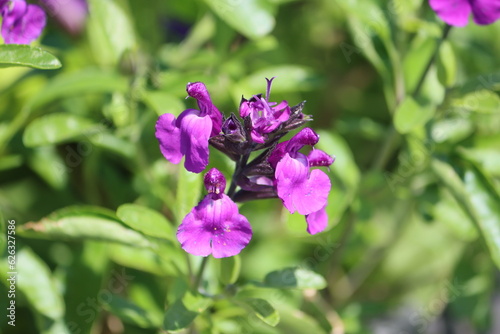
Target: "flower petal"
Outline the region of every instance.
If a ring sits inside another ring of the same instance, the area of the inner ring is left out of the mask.
[[[286,150],[293,156],[297,152],[305,145],[314,146],[319,140],[319,135],[314,132],[311,128],[306,127],[301,130],[289,140]]]
[[[462,27],[467,25],[469,16],[471,12],[471,6],[468,0],[429,0],[429,5],[443,21],[450,25]]]
[[[321,209],[308,215],[306,215],[306,221],[308,226],[307,228],[307,232],[312,235],[321,232],[327,227],[328,223],[328,216],[325,210],[326,206]]]
[[[280,199],[282,199],[284,205],[292,214],[296,211],[304,215],[310,214],[319,210],[326,205],[327,200],[331,185],[329,178],[325,173],[319,170],[312,170],[309,174],[309,169],[307,160],[305,156],[299,153],[297,154],[297,158],[293,158],[287,153],[277,164],[275,173],[277,192]]]
[[[2,35],[6,44],[28,44],[40,36],[46,23],[46,18],[45,13],[39,6],[30,4],[26,6],[26,3],[20,1],[13,2],[14,8],[4,17],[4,21],[2,24]]]
[[[472,0],[471,2],[472,6],[472,10],[474,19],[474,22],[481,25],[485,25],[490,24],[494,22],[500,18],[500,1],[496,0],[497,1],[487,0]]]
[[[213,194],[209,194],[185,217],[182,223],[178,228],[177,237],[183,249],[189,253],[194,255],[205,256],[211,254],[216,258],[233,256],[239,253],[249,242],[252,236],[252,231],[247,219],[239,213],[236,204],[225,194],[217,195]]]
[[[212,121],[212,127],[211,136],[216,136],[220,134],[222,126],[222,114],[212,102],[208,91],[204,83],[200,82],[195,82],[193,83],[188,83],[186,88],[188,95],[196,99],[201,112],[201,116],[209,115]]]
[[[317,149],[313,149],[309,154],[307,157],[309,164],[310,167],[315,166],[330,166],[335,161],[335,157],[333,157],[329,155],[325,152],[321,150]]]
[[[156,125],[156,130],[155,135],[160,145],[160,149],[165,158],[169,161],[174,164],[178,164],[182,158],[181,148],[180,141],[180,130],[175,124],[175,116],[172,114],[162,114],[158,119]]]
[[[212,129],[212,121],[208,115],[201,117],[200,118],[199,111],[193,109],[189,109],[180,114],[175,124],[180,128],[180,150],[183,155],[185,155],[185,161],[184,165],[187,170],[196,173],[202,172],[208,164],[209,150],[209,144],[208,140]]]

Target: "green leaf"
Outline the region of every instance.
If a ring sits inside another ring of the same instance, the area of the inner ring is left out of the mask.
[[[110,261],[108,251],[109,244],[97,241],[86,241],[79,248],[71,247],[63,247],[66,251],[75,250],[71,253],[72,259],[68,266],[64,266],[64,295],[66,306],[65,321],[74,333],[81,329],[81,333],[90,333],[92,326],[100,320],[98,316],[98,310],[89,308],[85,311],[87,315],[86,321],[82,321],[82,303],[92,296],[108,297],[108,293],[102,294],[103,282],[103,277],[109,277],[109,282],[113,282],[113,287],[112,291],[116,293],[127,290],[130,280],[125,268],[114,268],[110,270]],[[75,324],[78,324],[78,330],[75,329]]]
[[[441,188],[440,193],[440,200],[432,206],[432,213],[434,217],[434,220],[447,226],[456,237],[466,241],[474,241],[478,236],[478,234],[474,224],[468,216],[446,188]]]
[[[469,93],[462,97],[454,99],[452,102],[452,106],[479,113],[486,113],[488,114],[495,113],[499,110],[500,106],[500,97],[495,93],[489,90],[483,89],[470,93]]]
[[[157,212],[148,208],[134,204],[123,204],[117,210],[117,216],[127,225],[133,229],[142,233],[150,236],[172,240],[174,240],[174,233],[171,225],[164,216]]]
[[[66,186],[68,178],[68,171],[64,162],[53,146],[47,146],[34,149],[32,154],[28,157],[28,163],[32,170],[36,172],[42,179],[55,189],[61,190]]]
[[[441,84],[446,87],[450,87],[454,84],[456,80],[457,64],[454,52],[450,42],[446,40],[442,42],[439,51],[437,61],[437,72],[438,78]]]
[[[68,113],[54,113],[36,119],[27,126],[23,136],[23,142],[26,147],[34,147],[61,143],[84,136],[88,136],[100,130],[101,126],[86,118]]]
[[[263,299],[259,298],[250,298],[243,301],[250,307],[257,317],[267,324],[274,327],[279,323],[280,319],[279,314],[269,302]]]
[[[64,305],[62,297],[56,286],[48,266],[29,248],[23,247],[16,253],[17,259],[16,264],[18,273],[17,280],[17,287],[26,297],[32,307],[39,313],[49,318],[54,320],[62,318],[64,313]]]
[[[215,259],[219,265],[219,277],[220,281],[224,284],[234,284],[237,280],[239,276],[241,268],[241,259],[238,254],[234,256],[219,259]]]
[[[90,132],[86,137],[93,145],[107,151],[118,155],[131,160],[135,160],[137,156],[136,153],[136,146],[131,142],[122,138],[116,136],[115,134],[105,131],[103,127],[99,127],[97,131]]]
[[[161,318],[158,319],[150,316],[150,314],[145,310],[132,302],[125,299],[118,295],[110,295],[110,299],[104,303],[104,308],[117,316],[125,322],[142,328],[159,328],[161,325]]]
[[[89,0],[89,19],[87,23],[88,32],[90,44],[97,60],[100,64],[107,65],[113,65],[118,62],[123,52],[128,49],[134,49],[137,44],[133,26],[125,8],[125,2],[120,0],[109,0],[105,1],[95,0]]]
[[[490,252],[492,259],[499,268],[500,266],[500,197],[488,180],[475,166],[466,171],[465,176],[465,185],[461,180],[452,167],[445,163],[435,159],[431,165],[435,173],[441,182],[448,188],[455,199],[462,207],[464,211],[475,224],[487,246]]]
[[[29,67],[39,69],[57,69],[62,66],[59,60],[52,54],[37,47],[33,47],[26,45],[4,44],[6,45],[0,45],[0,68],[11,67]]]
[[[286,269],[270,272],[272,273],[267,274],[264,280],[264,285],[269,287],[282,288],[313,289],[321,289],[326,288],[327,284],[324,278],[318,274],[308,270],[300,268],[286,268]]]
[[[147,92],[141,97],[146,105],[155,111],[158,116],[159,116],[165,113],[169,113],[173,114],[177,117],[185,108],[184,104],[183,104],[179,98],[168,93],[159,91],[160,92]]]
[[[496,265],[500,268],[500,196],[492,185],[487,177],[476,167],[472,166],[464,175],[465,188],[469,196],[470,201],[474,209],[477,216],[478,226],[479,226],[488,246],[491,256]]]
[[[473,125],[469,119],[459,118],[453,118],[449,119],[445,119],[435,122],[432,126],[431,135],[433,140],[437,143],[441,143],[445,142],[454,144],[466,138],[473,133],[474,129]]]
[[[82,215],[78,216],[70,216],[64,217],[54,220],[50,218],[45,218],[38,222],[30,222],[25,224],[18,229],[18,234],[28,238],[39,238],[53,240],[98,240],[110,242],[114,242],[137,247],[147,247],[151,245],[148,239],[133,230],[123,227],[120,223],[106,218],[89,215]]]
[[[202,192],[202,174],[200,173],[198,174],[189,172],[184,168],[178,168],[178,181],[177,188],[175,210],[176,208],[176,216],[179,221],[187,215],[193,207],[199,203]]]
[[[261,0],[253,0],[237,1],[237,2],[230,0],[204,0],[214,12],[224,21],[230,26],[242,34],[251,39],[256,39],[264,36],[271,32],[274,27],[275,23],[274,17],[272,13],[272,7],[267,1]]]
[[[40,92],[27,102],[27,105],[31,107],[38,107],[59,98],[77,95],[84,93],[122,92],[123,93],[127,91],[128,87],[127,79],[113,72],[109,72],[94,68],[86,68],[76,72],[65,73],[56,77],[47,84]]]
[[[428,105],[425,106],[421,105],[411,97],[407,96],[399,106],[396,110],[394,117],[394,125],[398,132],[402,134],[406,134],[410,132],[414,129],[424,125],[426,122],[432,118],[435,109],[432,106]]]
[[[135,269],[160,276],[174,276],[179,274],[185,272],[185,256],[180,249],[175,247],[172,245],[164,244],[158,245],[158,249],[153,250],[148,248],[143,248],[139,249],[133,246],[128,246],[120,244],[109,245],[109,251],[110,257],[114,262],[126,267]]]
[[[183,297],[178,299],[170,306],[168,308],[165,314],[163,325],[163,329],[169,331],[175,331],[183,329],[189,326],[193,322],[196,317],[212,304],[212,300],[195,293],[187,292]]]

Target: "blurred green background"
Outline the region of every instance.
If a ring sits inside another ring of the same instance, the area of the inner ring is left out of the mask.
[[[2,319],[0,331],[7,333],[155,333],[168,329],[165,318],[185,291],[189,272],[187,258],[175,240],[175,227],[204,194],[200,175],[191,174],[163,159],[153,132],[157,116],[195,107],[194,99],[185,99],[187,82],[204,81],[216,106],[227,115],[238,112],[239,99],[265,92],[265,77],[275,77],[271,101],[307,102],[303,113],[314,116],[310,126],[320,134],[319,148],[337,157],[330,170],[329,226],[325,232],[310,237],[303,216],[289,214],[278,199],[244,203],[239,210],[251,222],[255,237],[239,256],[242,271],[235,284],[226,287],[219,275],[221,263],[210,258],[203,286],[209,293],[249,296],[270,302],[264,307],[250,308],[232,297],[184,301],[194,315],[206,309],[184,332],[188,333],[496,333],[500,330],[500,95],[500,24],[452,28],[446,40],[440,41],[444,25],[424,1],[330,0],[190,0],[184,1],[88,0],[90,13],[82,33],[70,36],[50,14],[39,46],[59,58],[63,67],[50,71],[18,67],[0,69],[0,197],[3,258],[1,262],[0,309],[8,307],[6,233],[9,220],[16,220],[17,273],[16,328]],[[269,272],[295,266],[307,272],[305,286],[265,288],[251,282],[262,282]],[[229,179],[234,167],[232,161],[212,149],[209,167],[218,167]],[[199,263],[199,258],[188,259],[194,269]]]

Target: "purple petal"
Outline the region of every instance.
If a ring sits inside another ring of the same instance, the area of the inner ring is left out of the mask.
[[[2,26],[2,35],[6,44],[28,44],[40,36],[46,22],[45,12],[37,5],[26,5],[26,3],[22,1],[13,1],[13,8],[4,16]]]
[[[176,126],[180,128],[180,150],[183,155],[185,155],[185,161],[184,165],[187,170],[196,173],[203,171],[208,164],[209,150],[209,140],[212,129],[212,121],[208,115],[201,117],[199,111],[194,109],[188,109],[179,115],[179,117],[176,122]]]
[[[335,157],[333,157],[329,155],[325,152],[321,150],[317,149],[313,149],[309,154],[307,157],[309,164],[310,167],[317,166],[330,166],[335,161]]]
[[[195,82],[193,83],[188,83],[186,88],[188,95],[196,99],[201,112],[201,116],[209,115],[212,121],[212,129],[211,136],[216,136],[220,134],[222,126],[222,115],[220,111],[214,105],[211,100],[210,95],[204,83],[200,82]]]
[[[88,6],[86,0],[40,0],[46,10],[49,14],[49,16],[54,16],[59,23],[71,34],[75,35],[81,32],[85,25],[85,23],[88,13]]]
[[[226,180],[224,176],[218,169],[214,168],[212,168],[205,174],[204,179],[204,183],[205,187],[209,193],[220,194],[224,192],[226,185]]]
[[[469,2],[471,0],[429,0],[429,4],[431,8],[435,11],[439,18],[445,22],[450,25],[462,27],[467,25],[469,16],[471,12],[471,6]]]
[[[493,23],[500,18],[500,1],[496,0],[471,0],[472,12],[473,12],[474,22],[480,25],[485,25]]]
[[[244,118],[245,117],[249,115],[251,111],[250,102],[244,98],[243,97],[240,103],[239,114],[240,112],[240,117]]]
[[[172,114],[162,114],[158,119],[156,126],[156,130],[155,135],[158,140],[160,145],[160,149],[165,158],[169,161],[174,164],[178,164],[182,158],[183,154],[181,153],[180,136],[180,129],[176,127],[175,122],[175,116]]]
[[[287,146],[287,152],[292,154],[292,156],[302,148],[303,146],[307,145],[314,146],[319,140],[319,136],[310,128],[304,128],[290,139]]]
[[[209,194],[185,217],[177,232],[177,237],[183,249],[189,253],[200,256],[207,256],[211,254],[216,258],[227,257],[237,255],[249,242],[252,236],[252,230],[248,221],[243,215],[239,214],[237,206],[227,195],[223,194],[219,197],[213,194]]]
[[[303,155],[299,153],[295,159],[287,153],[277,164],[275,173],[277,192],[280,199],[282,199],[284,205],[292,214],[297,210],[300,214],[307,215],[319,210],[326,205],[331,185],[329,178],[325,173],[319,170],[313,170],[309,173],[307,158]]]
[[[275,169],[278,163],[284,156],[287,152],[287,146],[289,141],[285,141],[283,142],[278,144],[270,155],[268,159],[268,161],[273,168]]]
[[[328,223],[328,216],[326,212],[325,207],[323,207],[323,208],[306,216],[306,221],[308,226],[307,228],[307,232],[312,235],[321,232],[327,227]]]

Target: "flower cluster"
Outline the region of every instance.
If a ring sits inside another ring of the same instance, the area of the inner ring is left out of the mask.
[[[199,109],[186,109],[177,118],[171,114],[161,114],[156,124],[156,136],[159,142],[161,152],[168,161],[178,165],[184,156],[184,165],[187,170],[196,173],[202,172],[209,164],[209,144],[224,153],[237,163],[227,196],[224,192],[227,181],[220,171],[214,168],[205,175],[204,181],[208,194],[183,220],[178,229],[177,237],[183,249],[194,255],[224,257],[236,255],[249,243],[252,233],[251,227],[247,219],[239,213],[235,202],[267,198],[280,198],[285,208],[292,213],[297,212],[306,218],[307,230],[311,235],[324,231],[328,222],[326,207],[331,185],[329,177],[322,171],[312,167],[329,167],[335,158],[314,147],[319,141],[319,136],[310,128],[305,127],[288,140],[280,142],[282,137],[310,121],[311,117],[302,113],[305,102],[291,108],[285,100],[279,103],[269,101],[272,79],[267,81],[266,95],[259,94],[240,102],[239,119],[234,113],[225,119],[212,102],[206,86],[202,82],[187,83],[187,95],[196,99]],[[306,146],[312,147],[307,154],[300,152]],[[262,151],[257,156],[251,154],[256,151]]]
[[[28,4],[23,0],[0,0],[0,14],[2,17],[2,21],[1,34],[6,44],[28,44],[39,37],[46,23],[46,17],[44,11],[39,6],[32,4]]]
[[[481,25],[486,25],[496,22],[500,17],[500,0],[429,0],[429,5],[443,21],[450,25],[462,27],[468,25],[469,17],[472,14],[475,23]]]

